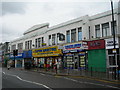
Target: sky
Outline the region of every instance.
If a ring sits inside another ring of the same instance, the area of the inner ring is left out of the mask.
[[[72,0],[2,0],[0,3],[0,42],[8,42],[13,40],[22,36],[24,32],[33,26],[39,24],[45,23],[49,23],[50,25],[50,27],[76,18],[86,15],[90,15],[89,16],[104,12],[105,11],[111,10],[110,1],[110,0]],[[114,8],[118,8],[117,3],[119,0],[113,0],[114,4]]]

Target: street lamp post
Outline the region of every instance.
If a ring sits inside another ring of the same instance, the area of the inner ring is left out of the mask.
[[[112,29],[113,33],[113,44],[114,46],[113,51],[114,51],[115,51],[115,52],[112,53],[114,53],[114,57],[115,63],[116,67],[115,65],[114,72],[115,73],[114,77],[116,81],[116,75],[117,67],[116,63],[117,65],[116,60],[116,49],[115,45],[116,46],[115,38],[115,34],[114,23],[114,16],[113,5],[113,1],[111,0],[111,4],[112,16],[112,23],[113,29],[112,27],[113,31]]]

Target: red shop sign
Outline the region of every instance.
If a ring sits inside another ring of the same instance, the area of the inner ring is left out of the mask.
[[[88,48],[89,50],[94,49],[101,49],[105,48],[105,40],[96,40],[92,41],[88,41]]]

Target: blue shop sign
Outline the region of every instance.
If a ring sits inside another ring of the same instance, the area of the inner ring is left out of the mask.
[[[23,54],[23,58],[31,58],[32,56],[32,50],[28,50],[30,51],[26,51],[22,52],[25,54]]]
[[[19,53],[17,54],[19,55],[15,56],[15,60],[18,60],[23,59],[23,53]],[[14,57],[12,53],[10,56],[10,59],[14,59]]]
[[[66,50],[77,49],[81,47],[82,45],[80,42],[79,44],[75,44],[69,45],[64,46],[65,51]]]
[[[80,49],[76,50],[67,50],[63,51],[63,53],[67,53],[78,52],[85,51],[83,49]]]

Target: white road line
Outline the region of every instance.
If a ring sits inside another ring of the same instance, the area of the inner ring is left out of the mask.
[[[40,74],[44,76],[46,75],[42,73],[41,73]]]
[[[4,72],[3,71],[4,74],[16,77],[17,78],[22,81],[31,83],[42,86],[50,90],[54,90],[49,87],[43,84],[31,81],[25,80],[16,75],[8,74],[7,74]]]
[[[4,74],[5,74],[5,72],[1,72]]]
[[[101,86],[107,86],[105,87],[113,88],[120,89],[119,87],[112,86],[108,85],[100,84],[88,82],[83,82],[73,79],[65,77],[64,76],[65,79],[69,80],[80,83],[89,84]]]

